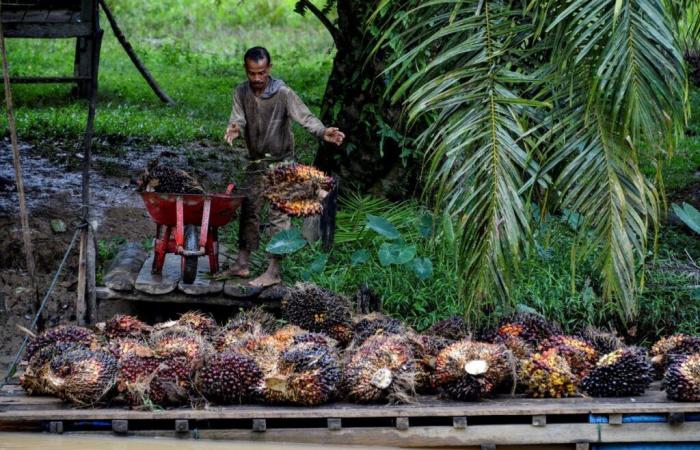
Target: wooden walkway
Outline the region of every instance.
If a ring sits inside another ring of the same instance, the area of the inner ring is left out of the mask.
[[[493,448],[504,446],[566,444],[578,450],[588,449],[591,443],[656,442],[698,442],[700,447],[700,403],[680,403],[668,401],[663,392],[654,389],[641,397],[613,399],[572,398],[568,399],[533,399],[505,397],[478,402],[456,402],[439,400],[433,397],[422,397],[418,403],[409,405],[358,405],[341,403],[311,408],[256,405],[168,409],[157,411],[131,410],[121,407],[75,409],[54,398],[26,396],[18,385],[4,387],[0,393],[0,430],[39,429],[56,432],[102,432],[137,435],[308,443],[374,445],[408,447],[459,447]],[[648,423],[631,423],[629,418],[635,416],[639,421],[641,415],[647,415]],[[599,423],[591,423],[591,414],[596,415]]]

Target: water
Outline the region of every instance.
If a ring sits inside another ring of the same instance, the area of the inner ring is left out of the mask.
[[[93,449],[100,450],[239,450],[275,450],[279,449],[296,450],[318,450],[323,449],[346,450],[357,450],[370,449],[370,447],[272,443],[256,443],[233,441],[222,441],[188,440],[165,438],[153,438],[73,435],[52,435],[40,433],[0,433],[0,450],[89,450]],[[371,447],[372,450],[380,449],[380,447]]]

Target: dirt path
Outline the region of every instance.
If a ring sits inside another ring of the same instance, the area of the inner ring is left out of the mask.
[[[106,241],[117,238],[140,242],[153,236],[154,228],[131,181],[151,158],[160,156],[164,161],[189,171],[198,178],[209,191],[222,191],[241,165],[239,154],[220,147],[199,143],[188,144],[180,149],[156,145],[149,147],[134,141],[113,142],[99,139],[95,146],[91,184],[93,214],[98,223],[97,239]],[[81,156],[74,143],[54,142],[24,143],[20,145],[26,196],[30,213],[30,222],[37,263],[39,296],[43,296],[78,224],[81,195]],[[0,141],[0,352],[0,377],[4,372],[23,338],[16,325],[28,326],[31,321],[34,295],[29,288],[29,280],[23,270],[24,259],[20,234],[14,176],[8,138]],[[77,251],[68,260],[68,266],[47,305],[45,319],[47,326],[76,321],[74,307],[77,282]],[[68,229],[64,232],[54,232],[51,227],[51,220],[61,219]]]

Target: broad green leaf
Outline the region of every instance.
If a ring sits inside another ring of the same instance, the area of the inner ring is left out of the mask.
[[[383,266],[394,264],[405,264],[412,261],[416,254],[416,246],[414,245],[397,244],[389,243],[383,243],[380,247],[378,253],[380,264]]]
[[[328,254],[325,253],[318,256],[309,266],[309,270],[313,273],[319,273],[323,272],[326,266],[328,259]]]
[[[421,237],[426,238],[432,235],[433,229],[433,219],[432,215],[427,213],[423,213],[418,220],[417,227]]]
[[[682,221],[697,234],[700,234],[700,212],[695,208],[691,205],[687,203],[683,203],[682,207],[674,203],[672,206],[673,211],[679,218]]]
[[[354,265],[352,266],[363,264],[368,261],[370,255],[368,251],[364,249],[361,249],[354,252],[351,257],[351,265]]]
[[[431,277],[433,273],[433,265],[431,260],[427,258],[415,258],[412,263],[414,271],[419,279],[423,280],[427,279]]]
[[[267,252],[277,255],[284,255],[294,253],[305,246],[306,242],[303,238],[299,229],[295,228],[292,228],[287,230],[283,230],[275,234],[271,239],[266,248]]]
[[[370,229],[387,238],[392,240],[397,239],[401,237],[401,235],[394,225],[384,218],[379,216],[368,214],[367,219],[366,226]]]

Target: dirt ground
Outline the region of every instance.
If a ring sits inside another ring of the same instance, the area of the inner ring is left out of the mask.
[[[43,297],[68,246],[79,219],[81,192],[81,155],[76,145],[63,142],[21,143],[20,148],[26,196],[30,215],[30,224],[37,268],[36,283],[38,293],[33,292],[25,267],[17,196],[9,140],[0,141],[0,255],[0,376],[4,376],[4,372],[12,360],[24,336],[17,326],[29,327],[33,318],[34,305]],[[117,238],[140,242],[153,236],[155,228],[135,191],[134,178],[150,159],[158,157],[195,175],[209,191],[222,191],[241,165],[239,153],[220,147],[203,143],[194,143],[181,148],[170,148],[162,146],[148,146],[130,141],[114,142],[103,140],[96,143],[90,184],[93,215],[98,224],[97,239],[106,241]],[[76,248],[72,253],[55,289],[46,306],[42,321],[46,327],[75,322],[75,307],[78,253]],[[51,220],[61,220],[66,226],[66,231],[56,233],[51,226]]]

